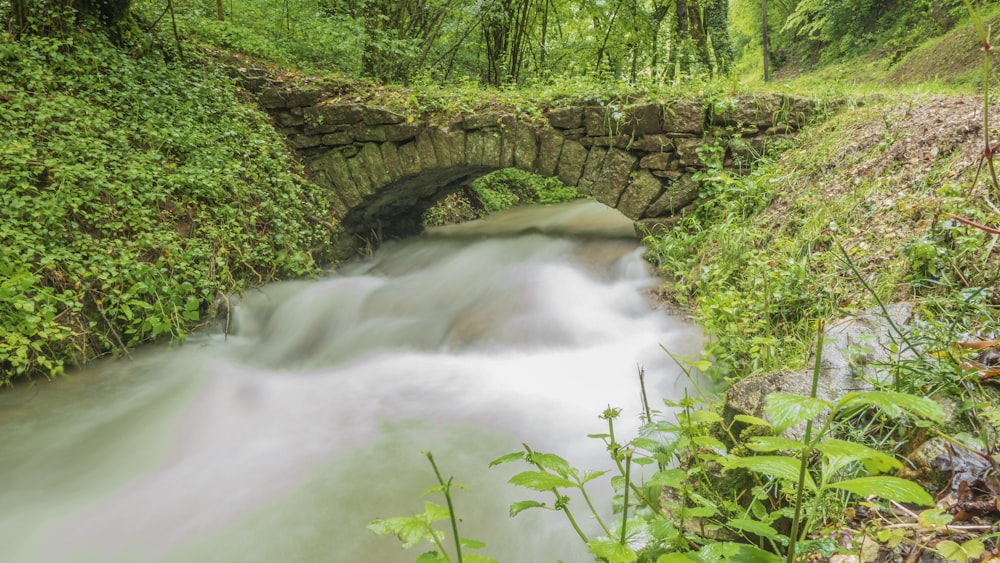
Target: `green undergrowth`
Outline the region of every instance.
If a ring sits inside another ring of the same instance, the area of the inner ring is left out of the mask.
[[[564,185],[558,178],[547,178],[514,168],[508,168],[493,172],[474,181],[467,188],[448,196],[424,213],[423,222],[427,225],[441,225],[481,218],[491,213],[521,205],[561,203],[586,197],[571,186]]]
[[[196,60],[165,62],[161,57],[136,55],[114,46],[100,33],[77,31],[59,39],[25,35],[17,41],[0,34],[0,369],[0,385],[20,376],[55,376],[71,365],[159,338],[183,339],[186,331],[209,320],[213,304],[227,293],[274,279],[310,275],[321,262],[333,227],[322,190],[289,171],[296,167],[263,114],[238,97],[234,83],[215,67]]]
[[[969,143],[964,148],[949,145],[946,138],[901,150],[900,145],[913,139],[906,128],[909,109],[934,100],[907,98],[855,106],[801,134],[794,148],[759,162],[750,174],[740,177],[718,168],[700,176],[703,188],[698,207],[665,234],[645,237],[649,258],[667,278],[666,296],[691,310],[712,339],[706,351],[715,374],[729,378],[802,366],[809,356],[811,334],[818,319],[846,316],[875,307],[878,302],[912,301],[943,313],[967,309],[963,296],[975,291],[980,301],[985,300],[996,277],[995,236],[947,218],[946,212],[988,224],[996,223],[995,203],[983,175],[972,190],[976,166],[969,166]],[[971,333],[982,328],[972,322],[966,329]]]

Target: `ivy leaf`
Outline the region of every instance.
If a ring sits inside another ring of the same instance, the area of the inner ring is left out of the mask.
[[[765,411],[772,422],[775,430],[779,434],[801,422],[814,419],[825,410],[833,407],[830,402],[820,399],[787,394],[774,393],[767,397]]]
[[[898,477],[882,476],[873,477],[864,477],[832,483],[828,487],[845,490],[861,496],[877,496],[887,500],[893,500],[899,502],[906,502],[933,507],[934,502],[931,496],[921,487],[915,483]]]
[[[539,491],[549,491],[555,488],[564,487],[576,487],[573,482],[560,476],[540,471],[527,471],[514,475],[509,481],[510,483],[516,485]]]
[[[587,545],[590,552],[599,557],[604,559],[609,563],[634,563],[638,558],[637,554],[627,545],[623,545],[614,540],[606,538],[600,538],[589,541]]]

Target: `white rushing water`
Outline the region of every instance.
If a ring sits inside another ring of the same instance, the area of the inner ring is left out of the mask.
[[[444,504],[439,495],[419,496],[437,481],[422,451],[431,450],[443,473],[470,488],[454,493],[463,535],[487,542],[483,553],[508,563],[592,561],[559,512],[529,511],[509,520],[507,505],[524,497],[551,501],[504,483],[524,466],[486,467],[490,460],[528,445],[559,454],[585,470],[608,466],[602,443],[585,436],[607,430],[599,415],[608,405],[625,409],[617,430],[634,434],[640,406],[637,366],[643,366],[651,396],[680,397],[686,382],[660,346],[683,355],[696,355],[701,343],[698,328],[651,303],[646,294],[654,284],[634,240],[620,237],[632,227],[615,212],[593,202],[576,204],[528,209],[385,246],[370,260],[351,264],[320,280],[276,284],[248,292],[236,310],[233,334],[198,334],[181,347],[149,347],[129,361],[105,361],[53,383],[43,382],[0,394],[0,561],[413,562],[421,548],[403,552],[394,538],[375,536],[364,527],[373,518],[416,514],[427,500]],[[598,498],[608,499],[607,478],[594,483]]]

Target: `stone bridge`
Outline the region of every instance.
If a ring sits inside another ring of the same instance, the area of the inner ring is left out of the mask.
[[[494,170],[513,167],[545,176],[554,176],[648,228],[664,225],[696,201],[699,185],[692,175],[706,169],[707,155],[734,171],[746,167],[771,144],[790,137],[817,112],[814,101],[777,94],[737,97],[725,103],[708,105],[704,100],[680,99],[668,102],[642,102],[624,106],[575,104],[553,107],[533,119],[520,117],[512,110],[494,109],[456,116],[445,122],[425,122],[365,104],[339,101],[320,90],[291,90],[271,86],[257,90],[259,103],[268,110],[316,183],[330,189],[336,212],[348,236],[340,236],[342,250],[419,232],[422,213],[449,193]]]

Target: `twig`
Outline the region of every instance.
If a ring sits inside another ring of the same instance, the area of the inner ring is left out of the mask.
[[[960,222],[992,234],[996,234],[1000,235],[1000,230],[996,229],[977,223],[973,221],[950,213],[944,212],[943,215],[956,220]]]
[[[114,326],[109,320],[97,300],[91,294],[91,299],[105,323],[108,327],[111,333],[117,342],[122,351],[124,356],[129,360],[133,360],[128,350]]]

